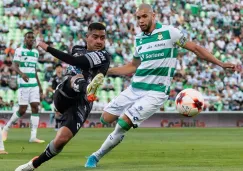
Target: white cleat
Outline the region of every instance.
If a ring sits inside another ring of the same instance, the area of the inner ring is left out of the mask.
[[[100,73],[96,75],[87,87],[87,97],[88,101],[90,101],[91,102],[96,100],[96,93],[100,85],[101,86],[102,84],[104,79],[104,75],[101,73]]]
[[[34,171],[35,169],[33,165],[32,159],[31,161],[30,161],[27,163],[22,165],[15,169],[15,171]]]
[[[44,143],[46,141],[35,138],[32,138],[34,139],[30,139],[29,142],[32,143]]]
[[[0,155],[3,154],[7,154],[9,153],[4,150],[0,150]]]

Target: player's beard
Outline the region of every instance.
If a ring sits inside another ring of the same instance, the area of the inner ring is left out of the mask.
[[[143,31],[146,33],[149,33],[150,29],[152,25],[152,19],[149,20],[149,21],[146,29],[142,30]]]

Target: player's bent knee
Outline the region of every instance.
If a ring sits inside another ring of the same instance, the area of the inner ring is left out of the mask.
[[[100,122],[104,125],[108,125],[110,123],[106,121],[102,115],[100,118]]]
[[[122,127],[120,128],[122,128],[127,131],[132,127],[122,118],[119,118],[117,123]]]
[[[118,116],[110,114],[111,113],[105,112],[104,112],[100,118],[100,122],[105,125],[106,124],[110,124],[117,120]]]
[[[82,91],[86,92],[86,88],[85,88],[87,85],[87,83],[83,77],[79,76],[80,77],[73,77],[71,80],[71,88],[76,92],[84,92]]]

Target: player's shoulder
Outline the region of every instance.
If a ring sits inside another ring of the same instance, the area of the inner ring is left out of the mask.
[[[180,30],[178,28],[172,25],[163,25],[162,29],[165,30],[173,31],[176,30]]]
[[[76,45],[72,47],[71,54],[73,55],[77,53],[79,54],[83,54],[86,53],[87,49],[87,47],[85,46],[80,45]]]
[[[31,50],[34,51],[32,52],[39,53],[39,51],[35,48]]]
[[[144,34],[143,32],[140,32],[135,35],[135,39],[141,38]]]
[[[106,57],[109,61],[112,57],[112,56],[106,49],[102,49],[102,50],[97,51],[98,53],[101,57],[105,56],[105,59]],[[101,53],[100,54],[100,52],[101,52]]]
[[[77,50],[82,50],[87,49],[86,46],[78,45],[74,45],[72,48],[72,52],[74,50],[79,51]]]
[[[23,51],[23,47],[17,47],[15,50],[15,52],[18,52]]]

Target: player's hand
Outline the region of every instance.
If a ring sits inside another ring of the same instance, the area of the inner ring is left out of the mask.
[[[242,70],[242,66],[239,64],[225,63],[224,62],[222,68],[226,69],[230,69],[232,71],[236,71],[241,72]]]
[[[44,99],[43,89],[41,87],[39,88],[40,100],[42,100]]]
[[[26,74],[22,73],[24,74],[21,74],[22,79],[26,82],[30,81],[29,80],[29,78]]]
[[[43,94],[43,90],[40,86],[39,88],[39,93],[42,94]]]

